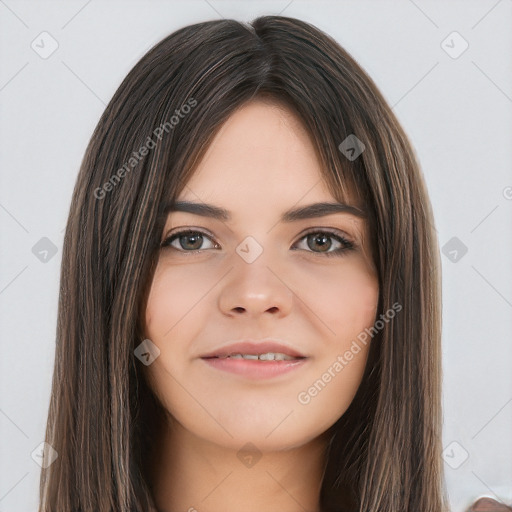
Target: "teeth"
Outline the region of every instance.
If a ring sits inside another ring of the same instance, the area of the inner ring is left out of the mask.
[[[259,360],[263,361],[280,360],[291,360],[295,359],[295,358],[282,353],[267,353],[258,355],[254,354],[234,354],[224,357],[224,358],[228,357],[232,359],[238,359]]]
[[[280,353],[267,353],[265,354],[261,354],[259,357],[260,360],[286,360],[293,359],[293,358],[284,354]]]

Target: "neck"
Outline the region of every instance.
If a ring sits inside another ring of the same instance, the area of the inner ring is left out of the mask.
[[[320,512],[319,503],[321,485],[324,472],[328,440],[327,433],[301,446],[288,450],[258,452],[246,458],[240,450],[222,446],[196,436],[182,427],[177,421],[171,428],[167,425],[162,429],[161,437],[155,445],[157,449],[151,461],[153,491],[157,509],[162,512],[190,511],[215,512],[265,511],[270,512]]]

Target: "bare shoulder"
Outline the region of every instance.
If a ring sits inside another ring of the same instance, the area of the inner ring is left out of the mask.
[[[512,512],[512,507],[507,505],[502,502],[499,502],[491,498],[483,497],[474,502],[467,512]]]

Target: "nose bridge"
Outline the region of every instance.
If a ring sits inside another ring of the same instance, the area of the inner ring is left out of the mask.
[[[273,311],[288,312],[291,306],[293,294],[286,284],[285,276],[281,275],[283,267],[276,259],[276,252],[269,247],[265,247],[252,236],[247,236],[236,248],[232,259],[233,267],[221,292],[220,307],[226,313],[243,310],[252,313],[263,312],[269,310]]]

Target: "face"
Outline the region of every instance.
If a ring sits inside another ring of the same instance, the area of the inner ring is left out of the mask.
[[[369,347],[356,337],[373,325],[377,311],[378,280],[370,251],[366,220],[349,212],[335,212],[317,217],[282,220],[283,212],[316,203],[336,201],[323,182],[318,161],[310,138],[292,111],[257,99],[242,106],[223,125],[178,200],[211,204],[229,211],[229,219],[219,219],[177,210],[169,214],[161,238],[163,243],[149,293],[145,317],[145,335],[161,352],[145,370],[151,386],[172,418],[190,434],[236,450],[249,441],[262,450],[295,448],[321,435],[347,410],[360,384]],[[229,360],[231,372],[201,358],[235,341],[252,340],[257,342],[270,337],[306,357],[300,360],[281,362]],[[281,368],[289,363],[288,371],[271,376],[254,375],[248,368],[268,364]],[[194,233],[175,236],[186,229]]]

